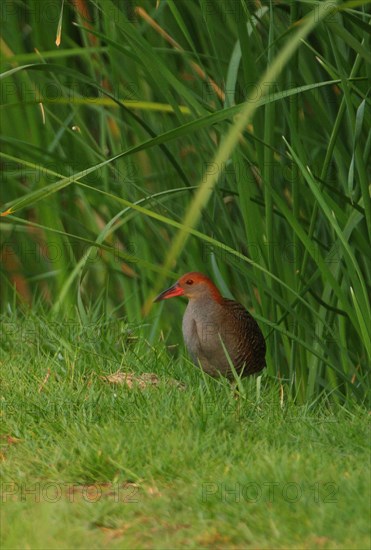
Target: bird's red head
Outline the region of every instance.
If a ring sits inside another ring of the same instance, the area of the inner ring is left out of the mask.
[[[154,301],[156,302],[178,296],[184,296],[190,299],[197,299],[203,297],[208,296],[218,302],[222,301],[222,297],[219,291],[212,281],[206,276],[197,272],[191,272],[184,275],[172,286],[158,295]]]

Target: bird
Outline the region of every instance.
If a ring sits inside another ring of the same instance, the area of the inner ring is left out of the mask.
[[[258,373],[266,366],[266,346],[264,337],[255,319],[240,303],[223,297],[218,289],[209,277],[199,272],[191,272],[181,276],[174,285],[160,293],[153,302],[157,302],[177,296],[183,296],[189,299],[184,315],[182,325],[183,338],[187,349],[194,363],[202,368],[206,373],[215,378],[221,375],[231,381],[235,381],[235,374],[230,364],[231,361],[236,373],[240,377]]]

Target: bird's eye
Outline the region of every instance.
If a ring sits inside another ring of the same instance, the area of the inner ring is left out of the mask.
[[[192,285],[194,281],[192,279],[188,279],[186,282],[187,285]]]

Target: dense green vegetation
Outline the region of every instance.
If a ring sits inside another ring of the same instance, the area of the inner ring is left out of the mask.
[[[3,548],[179,548],[366,548],[370,545],[368,529],[367,420],[370,377],[370,192],[370,15],[365,1],[323,1],[178,0],[16,1],[2,2],[1,81],[1,298],[2,434]],[[188,270],[208,273],[224,294],[243,303],[257,319],[267,341],[267,368],[262,377],[245,380],[237,396],[226,381],[212,380],[196,369],[185,356],[181,334],[182,299],[152,305],[153,296]],[[88,494],[101,491],[93,503]]]
[[[13,302],[14,284],[24,301],[36,296],[60,315],[71,316],[77,302],[81,311],[100,295],[107,312],[138,322],[146,312],[151,342],[157,337],[158,309],[148,317],[152,293],[182,272],[200,269],[213,277],[225,293],[231,293],[254,311],[267,337],[269,374],[291,380],[294,394],[302,401],[313,399],[324,390],[340,401],[348,398],[365,399],[369,317],[367,256],[370,207],[367,170],[370,152],[370,111],[366,108],[370,74],[369,19],[364,2],[349,3],[323,2],[262,3],[239,1],[205,2],[143,2],[136,8],[107,0],[73,11],[70,4],[47,3],[16,4],[4,11],[2,156],[4,176],[3,211],[12,213],[2,221],[3,286],[2,308]],[[171,305],[161,327],[173,327],[179,320],[182,304]],[[54,46],[60,28],[61,46]]]
[[[232,294],[255,312],[268,340],[268,373],[291,381],[294,395],[302,401],[311,400],[324,390],[338,400],[365,398],[369,316],[367,259],[370,206],[367,169],[370,152],[370,112],[366,107],[370,73],[369,18],[364,2],[338,4],[334,2],[284,2],[272,5],[241,1],[142,2],[138,8],[109,1],[81,4],[78,12],[58,2],[8,5],[4,11],[2,95],[3,212],[12,214],[2,220],[2,309],[13,303],[15,286],[22,300],[31,302],[34,295],[60,315],[72,316],[77,302],[81,311],[100,295],[106,311],[137,323],[146,312],[151,342],[158,333],[158,310],[149,314],[152,293],[184,271],[199,270],[211,275],[226,294]],[[165,330],[178,324],[182,304],[171,305],[161,324]],[[59,28],[62,45],[54,46]],[[179,341],[181,335],[172,333],[171,341]]]

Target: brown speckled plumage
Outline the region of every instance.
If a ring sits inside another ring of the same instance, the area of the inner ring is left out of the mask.
[[[256,321],[244,307],[237,302],[222,297],[220,293],[211,280],[202,274],[193,272],[183,276],[170,288],[159,295],[155,301],[182,295],[186,296],[189,300],[183,319],[183,334],[186,346],[195,363],[200,365],[210,376],[217,376],[222,375],[233,381],[234,376],[222,344],[221,339],[236,371],[241,377],[259,372],[266,366],[265,357],[266,346],[263,335]]]

